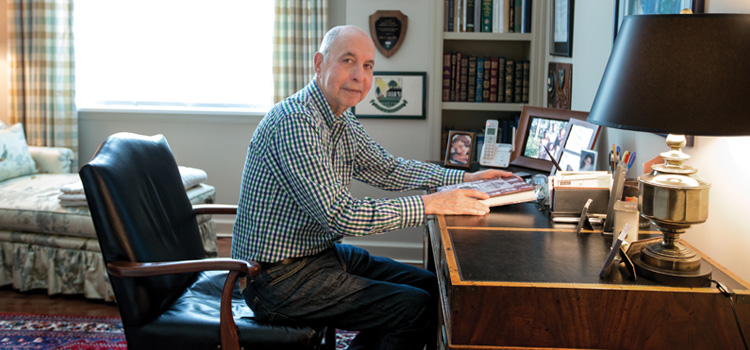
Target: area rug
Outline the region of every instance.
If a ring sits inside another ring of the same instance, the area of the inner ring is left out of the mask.
[[[119,317],[66,316],[7,313],[0,313],[0,349],[7,350],[53,349],[100,350],[106,350],[127,349],[122,323]],[[356,333],[337,330],[336,341],[336,348],[340,350],[346,349]]]

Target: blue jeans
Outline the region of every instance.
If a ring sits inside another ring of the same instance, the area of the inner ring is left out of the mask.
[[[303,324],[314,326],[328,326],[359,332],[348,349],[422,349],[429,341],[433,347],[437,337],[437,282],[434,274],[426,270],[397,262],[387,258],[372,256],[365,250],[350,245],[336,244],[332,248],[313,256],[306,257],[289,264],[271,267],[252,279],[248,276],[247,287],[243,293],[247,303],[254,312],[258,321]]]

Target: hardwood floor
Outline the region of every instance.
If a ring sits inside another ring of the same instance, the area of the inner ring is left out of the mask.
[[[116,304],[102,301],[86,299],[79,295],[70,296],[62,295],[47,296],[46,290],[37,290],[26,292],[19,292],[11,288],[11,286],[0,287],[0,312],[46,314],[98,316],[119,316],[118,308]],[[225,238],[223,237],[218,239],[219,252],[219,257],[229,257],[231,238]]]

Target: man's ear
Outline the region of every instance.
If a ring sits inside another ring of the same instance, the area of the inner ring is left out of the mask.
[[[318,52],[316,52],[314,56],[314,68],[316,75],[320,75],[320,67],[324,59],[324,57],[322,53]]]

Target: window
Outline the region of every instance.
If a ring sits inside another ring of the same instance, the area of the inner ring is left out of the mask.
[[[272,62],[273,1],[259,0],[216,0],[210,1],[144,0],[112,1],[90,0],[75,0],[74,30],[76,69],[76,103],[79,109],[125,109],[265,112],[272,105]]]

